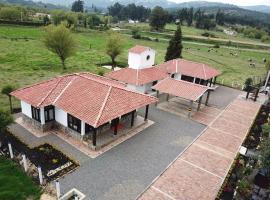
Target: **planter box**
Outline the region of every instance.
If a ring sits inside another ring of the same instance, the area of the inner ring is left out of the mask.
[[[61,196],[59,200],[76,200],[75,197],[77,197],[77,200],[81,200],[85,199],[86,196],[81,192],[78,190],[74,188],[72,189],[64,195],[62,197]]]

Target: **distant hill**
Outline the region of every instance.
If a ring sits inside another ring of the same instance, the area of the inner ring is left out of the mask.
[[[260,5],[256,5],[258,6],[248,6],[242,7],[242,8],[255,11],[267,13],[270,13],[270,6]]]
[[[17,5],[24,6],[32,7],[36,8],[45,9],[68,9],[62,5],[58,5],[50,3],[43,2],[39,1],[40,2],[34,1],[36,2],[29,0],[0,0],[0,3],[5,4]]]

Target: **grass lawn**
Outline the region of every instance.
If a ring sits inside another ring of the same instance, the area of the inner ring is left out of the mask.
[[[38,200],[40,197],[41,192],[39,187],[32,182],[31,178],[26,175],[22,170],[11,161],[7,160],[6,158],[0,157],[0,199],[3,200],[27,200],[29,199]]]
[[[0,89],[7,83],[15,84],[20,87],[50,78],[58,75],[75,72],[86,71],[97,73],[99,70],[106,71],[106,69],[99,67],[100,63],[110,63],[110,58],[105,54],[106,39],[108,36],[108,32],[93,31],[73,33],[78,43],[78,49],[77,54],[67,60],[67,70],[63,71],[58,57],[46,49],[42,42],[42,36],[44,32],[42,28],[36,28],[17,26],[0,26],[0,44],[1,48],[0,55]],[[269,52],[262,52],[254,50],[249,51],[237,50],[234,51],[238,56],[230,56],[231,49],[223,48],[217,49],[217,52],[207,50],[212,46],[188,43],[184,43],[183,58],[192,60],[209,64],[214,67],[222,71],[223,75],[218,79],[220,81],[224,80],[224,83],[231,86],[233,80],[242,84],[247,77],[260,76],[265,74],[263,58],[270,58]],[[158,42],[131,39],[129,36],[123,35],[126,41],[123,53],[117,59],[123,66],[127,66],[128,49],[136,44],[149,46],[157,51],[156,63],[163,62],[168,44],[166,41]],[[0,94],[0,105],[8,109],[8,98]],[[248,60],[251,57],[256,64],[256,68],[250,68]]]

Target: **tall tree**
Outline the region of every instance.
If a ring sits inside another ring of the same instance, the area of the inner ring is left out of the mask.
[[[168,61],[173,59],[182,58],[182,47],[183,49],[182,42],[182,33],[181,26],[179,25],[176,30],[174,35],[171,39],[168,46],[165,58],[165,61]]]
[[[11,124],[12,122],[13,124],[13,118],[11,114],[1,109],[0,110],[0,133],[5,130],[6,130],[7,126]]]
[[[156,30],[160,30],[164,28],[166,24],[167,20],[168,12],[167,14],[167,10],[166,12],[162,7],[156,6],[152,11],[150,17],[150,25],[152,29]]]
[[[116,65],[116,60],[117,56],[121,54],[123,50],[123,44],[124,42],[121,35],[117,33],[111,33],[107,42],[106,48],[106,52],[108,56],[109,55],[112,61],[112,69],[113,71]]]
[[[64,25],[54,26],[51,25],[46,28],[46,33],[44,37],[44,43],[47,48],[52,52],[56,54],[57,54],[61,61],[63,69],[66,69],[65,60],[69,57],[75,54],[76,50],[76,43],[69,29],[67,29]]]
[[[187,22],[187,25],[190,26],[192,25],[193,21],[193,8],[190,8],[187,13],[187,20],[186,18]]]
[[[6,85],[2,88],[1,93],[7,96],[8,96],[9,99],[10,109],[11,114],[13,111],[11,97],[10,93],[14,91],[16,89],[15,86],[11,85],[7,84],[9,85]]]
[[[71,11],[76,12],[84,12],[84,1],[80,0],[75,0],[77,1],[73,2],[71,9]]]

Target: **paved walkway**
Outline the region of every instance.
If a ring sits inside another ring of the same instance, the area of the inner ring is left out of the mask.
[[[66,192],[72,188],[75,187],[88,196],[87,199],[100,200],[110,199],[113,200],[119,200],[134,199],[174,160],[203,130],[205,126],[184,118],[159,110],[154,107],[150,107],[149,119],[156,123],[142,132],[94,159],[89,159],[82,164],[80,168],[60,181],[63,192]]]
[[[139,200],[199,200],[214,200],[239,150],[241,145],[246,137],[261,105],[240,99],[236,99],[210,123],[208,127],[200,136],[175,162],[149,187],[147,191],[140,196]]]

